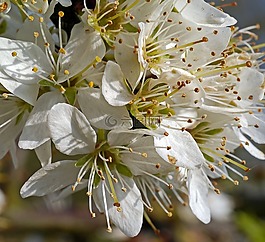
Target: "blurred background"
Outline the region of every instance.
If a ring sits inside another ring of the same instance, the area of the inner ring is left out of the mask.
[[[8,154],[0,163],[0,242],[99,242],[103,241],[142,242],[255,242],[265,242],[265,161],[256,160],[240,149],[237,153],[248,162],[248,166],[253,169],[248,173],[249,181],[241,182],[239,186],[235,186],[225,181],[217,181],[221,191],[221,195],[210,194],[210,202],[213,209],[212,222],[205,226],[193,216],[189,209],[176,202],[177,205],[172,218],[168,218],[159,208],[149,215],[160,232],[158,236],[145,221],[142,231],[136,238],[130,239],[114,229],[112,234],[105,232],[105,219],[103,215],[98,214],[97,218],[92,220],[88,211],[86,197],[82,192],[70,198],[52,205],[46,200],[42,198],[34,198],[22,199],[19,194],[20,187],[28,178],[31,174],[39,168],[39,163],[33,153],[29,154],[20,150],[18,154],[23,162],[19,164],[19,168],[15,170]],[[238,26],[242,28],[259,23],[261,28],[254,32],[259,35],[258,43],[265,43],[265,0],[237,0],[237,7],[223,7],[226,12],[238,19]],[[222,6],[233,1],[216,1],[216,6]],[[261,147],[265,152],[265,147]]]

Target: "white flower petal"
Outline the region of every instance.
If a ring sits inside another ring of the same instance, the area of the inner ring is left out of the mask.
[[[61,66],[61,70],[58,78],[58,82],[60,83],[69,78],[74,76],[87,68],[88,66],[93,64],[96,58],[102,59],[105,54],[105,46],[103,41],[98,33],[89,29],[81,22],[81,23],[75,25],[71,32],[71,36],[65,48],[66,54],[61,55],[60,60]],[[70,75],[65,75],[64,72],[65,70],[69,71]]]
[[[116,63],[112,61],[108,61],[106,66],[105,69],[102,81],[102,93],[107,102],[111,105],[116,106],[123,106],[129,103],[133,98],[133,96],[129,91],[125,84],[125,79],[121,69],[119,65]]]
[[[58,1],[62,6],[67,7],[71,6],[72,4],[71,0],[58,0]]]
[[[128,129],[132,127],[132,121],[127,110],[125,106],[120,107],[116,107],[112,106],[106,101],[101,93],[100,89],[93,88],[84,89],[79,91],[78,96],[78,102],[80,105],[81,109],[91,124],[97,128],[108,130],[119,128]]]
[[[157,148],[156,150],[159,155],[166,161],[170,161],[171,157],[176,160],[176,166],[184,167],[187,168],[192,169],[200,167],[204,163],[204,158],[196,142],[193,138],[189,132],[185,131],[177,130],[169,128],[164,128],[168,135],[165,135],[161,137],[155,137],[154,142],[155,146],[160,147],[172,147],[169,150],[165,149]]]
[[[122,188],[120,183],[114,183],[115,190],[120,204],[121,211],[118,213],[117,208],[113,204],[113,200],[110,196],[106,195],[108,213],[111,220],[124,234],[130,237],[136,236],[140,231],[142,226],[143,220],[143,205],[141,199],[141,195],[139,190],[133,180],[133,179],[123,176],[124,181],[128,184],[127,190],[128,191],[124,192],[120,189]],[[103,201],[104,201],[102,193],[102,186],[99,184],[98,188],[94,189],[93,197],[95,202],[97,206],[100,211],[104,211],[104,205]]]
[[[137,41],[138,33],[129,33],[131,34],[120,33],[117,37],[117,39],[122,40],[115,45],[114,54],[115,59],[120,66],[121,70],[133,89],[134,89],[139,79],[142,75],[143,71],[138,60],[137,54],[131,46],[134,46]]]
[[[241,131],[245,134],[249,136],[253,141],[259,144],[264,144],[265,142],[265,114],[260,115],[256,116],[255,114],[244,114],[242,118],[240,118],[240,122],[242,119],[246,119],[247,121],[247,127],[245,127],[242,125]]]
[[[39,147],[35,148],[35,152],[42,166],[43,167],[49,164],[51,164],[52,160],[52,155],[51,144],[51,140],[49,140],[47,141],[41,145]]]
[[[239,96],[244,100],[248,101],[247,100],[251,103],[256,102],[262,99],[264,95],[264,89],[262,85],[264,81],[264,75],[260,72],[254,69],[248,68],[243,68],[238,76],[240,79],[240,81],[235,89],[237,92],[238,90],[238,96]],[[249,100],[249,98],[251,95],[253,99]],[[240,105],[240,100],[236,102]]]
[[[127,145],[134,141],[136,139],[141,137],[145,135],[152,135],[150,136],[156,135],[160,135],[160,136],[164,133],[158,134],[160,133],[156,132],[146,129],[136,129],[128,130],[114,129],[109,132],[107,137],[109,145],[112,146]]]
[[[10,92],[21,99],[30,104],[34,106],[39,92],[39,85],[37,84],[30,84],[32,85],[25,84],[18,82],[7,75],[3,72],[0,71],[0,83]]]
[[[48,165],[40,169],[31,176],[21,188],[20,193],[23,198],[31,196],[43,196],[54,192],[64,188],[69,185],[73,184],[76,180],[79,169],[74,166],[76,161],[70,160],[65,160],[63,161],[59,161]]]
[[[22,4],[27,7],[30,11],[32,11],[36,13],[39,13],[44,14],[47,10],[49,6],[49,2],[47,1],[22,1]]]
[[[36,45],[30,42],[26,42],[17,40],[12,40],[5,38],[0,37],[0,50],[1,54],[0,65],[4,72],[12,78],[19,82],[26,84],[36,84],[41,79],[38,75],[39,72],[50,74],[52,71],[51,67],[44,52]],[[33,71],[33,67],[38,69],[38,73]]]
[[[30,20],[27,18],[19,29],[16,35],[16,39],[25,41],[35,43],[36,38],[34,36],[34,32],[41,33],[40,22],[39,21],[39,16],[34,15],[34,21]],[[49,43],[49,47],[53,53],[55,50],[55,45],[50,31],[47,25],[43,23],[42,28],[45,34],[45,38],[46,40],[43,39],[43,35],[41,34],[39,36],[36,44],[43,50],[44,54],[46,49],[45,44],[47,42]]]
[[[188,179],[187,184],[189,192],[189,204],[192,210],[192,211],[196,216],[199,219],[204,223],[209,223],[211,218],[210,217],[210,211],[207,194],[208,196],[208,183],[200,170],[196,169],[197,170],[192,170],[188,172]]]
[[[48,117],[48,123],[51,134],[52,139],[57,149],[61,152],[68,155],[82,154],[86,154],[92,152],[95,147],[97,137],[95,132],[88,121],[83,113],[82,113],[76,108],[70,105],[62,103],[54,105],[51,110]]]
[[[74,193],[86,188],[87,188],[87,186],[88,180],[86,179],[82,179],[82,181],[78,183],[78,186],[76,186],[73,192],[72,184],[71,184],[68,186],[64,188],[60,191],[54,193],[52,198],[52,202],[55,202],[65,198],[73,194]]]
[[[250,154],[258,159],[263,160],[265,160],[265,156],[264,152],[263,152],[253,145],[253,143],[243,135],[239,129],[234,128],[234,131],[236,135],[237,135],[241,142],[241,143],[243,146]]]
[[[182,16],[191,21],[202,25],[216,27],[222,27],[229,26],[233,25],[237,23],[236,19],[221,11],[207,3],[203,0],[198,0],[190,1],[188,4],[186,0],[178,0],[175,5],[176,9],[180,12]]]
[[[60,92],[56,91],[52,91],[54,92],[49,92],[44,94],[39,98],[28,119],[23,130],[19,140],[19,147],[23,149],[34,149],[44,143],[50,139],[50,134],[48,126],[48,116],[49,112],[54,105],[61,102],[64,102],[64,99]]]

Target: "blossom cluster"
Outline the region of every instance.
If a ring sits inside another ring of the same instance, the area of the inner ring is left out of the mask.
[[[24,0],[0,0],[1,35],[0,40],[0,158],[9,152],[15,164],[19,161],[16,153],[18,148],[34,150],[42,166],[23,185],[20,192],[22,197],[52,195],[54,200],[58,200],[84,189],[88,197],[88,208],[92,217],[96,216],[95,207],[106,216],[107,230],[111,232],[113,224],[128,236],[135,236],[140,232],[144,217],[150,222],[148,215],[153,209],[153,199],[170,218],[175,209],[173,195],[184,205],[188,205],[196,217],[204,223],[210,223],[210,210],[207,196],[209,191],[220,192],[213,182],[215,178],[227,179],[238,186],[240,180],[248,180],[245,172],[249,171],[245,161],[233,153],[236,148],[243,147],[254,157],[264,160],[265,156],[255,144],[265,144],[264,75],[261,68],[263,55],[253,43],[257,36],[251,30],[257,26],[240,29],[234,26],[237,20],[203,0],[119,0],[97,0],[94,7],[89,8],[84,0],[84,5],[78,16],[80,21],[72,27],[70,35],[63,29],[64,11],[54,12],[57,3],[69,8],[71,0],[34,1]],[[55,151],[64,154],[65,159],[57,161],[53,159]],[[51,15],[58,15],[58,23],[51,22]]]

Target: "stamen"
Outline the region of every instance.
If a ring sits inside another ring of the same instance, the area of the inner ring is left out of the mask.
[[[102,189],[103,202],[105,213],[106,220],[107,224],[107,232],[112,232],[112,228],[111,228],[109,216],[108,211],[106,196],[105,191],[105,183],[104,179],[101,183]]]

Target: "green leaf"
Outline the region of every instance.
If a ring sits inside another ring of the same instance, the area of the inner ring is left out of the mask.
[[[64,94],[66,99],[69,104],[74,105],[76,100],[77,89],[74,87],[70,87],[66,88],[66,90]]]
[[[119,173],[123,175],[128,177],[132,177],[133,175],[129,169],[125,166],[121,164],[117,164],[119,165],[116,165],[116,168]]]

